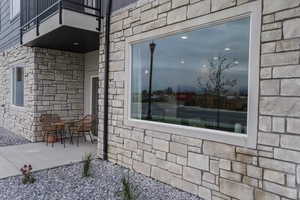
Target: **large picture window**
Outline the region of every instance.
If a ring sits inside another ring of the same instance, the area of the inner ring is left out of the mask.
[[[24,68],[20,67],[16,67],[12,69],[12,104],[16,105],[17,106],[24,106]]]
[[[173,35],[153,40],[132,44],[131,73],[131,88],[130,117],[135,119],[202,128],[217,130],[240,134],[247,134],[248,98],[249,56],[250,24],[250,17],[245,17],[188,32]]]

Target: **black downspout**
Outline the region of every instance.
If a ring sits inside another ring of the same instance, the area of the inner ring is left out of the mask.
[[[108,1],[106,13],[105,35],[105,60],[104,79],[104,119],[103,124],[104,122],[103,133],[103,160],[107,160],[108,158],[108,110],[108,100],[109,80],[109,73],[110,45],[110,20],[112,8],[112,0],[106,0]]]

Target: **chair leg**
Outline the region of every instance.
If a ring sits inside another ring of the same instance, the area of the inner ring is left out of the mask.
[[[64,149],[66,145],[65,146],[65,142],[66,134],[64,128],[62,132],[63,134],[63,139]]]
[[[77,136],[77,146],[79,146],[79,141],[80,133],[78,133]]]
[[[85,132],[82,132],[82,136],[84,137],[85,144],[87,142]]]
[[[93,143],[92,132],[90,131],[89,130],[89,134],[91,141],[92,145]]]
[[[62,129],[59,131],[60,133],[61,144],[63,144],[63,130]]]
[[[70,132],[69,131],[70,137],[70,144],[74,144],[73,141],[73,134]]]

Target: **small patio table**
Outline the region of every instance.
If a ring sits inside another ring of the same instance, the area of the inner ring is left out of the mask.
[[[62,145],[63,143],[65,148],[65,143],[66,135],[67,135],[66,133],[67,131],[70,135],[71,142],[73,145],[73,140],[72,135],[70,131],[70,126],[77,122],[77,120],[73,121],[67,121],[65,122],[63,121],[51,123],[51,125],[57,127],[57,129],[56,127],[58,133],[60,134],[61,143]]]

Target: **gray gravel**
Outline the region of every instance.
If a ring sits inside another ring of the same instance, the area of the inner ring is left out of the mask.
[[[108,162],[106,162],[99,160],[94,160],[92,167],[92,176],[88,178],[81,178],[82,168],[82,163],[75,164],[37,172],[33,173],[37,180],[34,184],[28,185],[23,185],[20,181],[21,176],[12,177],[0,180],[0,200],[59,200],[63,199],[68,200],[119,200],[118,191],[120,191],[121,187],[120,181],[123,175],[128,175],[128,170]],[[200,198],[188,193],[176,189],[172,187],[156,181],[152,179],[133,172],[129,172],[133,185],[138,186],[139,200],[200,200]]]
[[[0,127],[0,147],[4,146],[13,145],[26,144],[31,142],[29,141],[24,138],[20,136],[16,135],[8,130]]]

